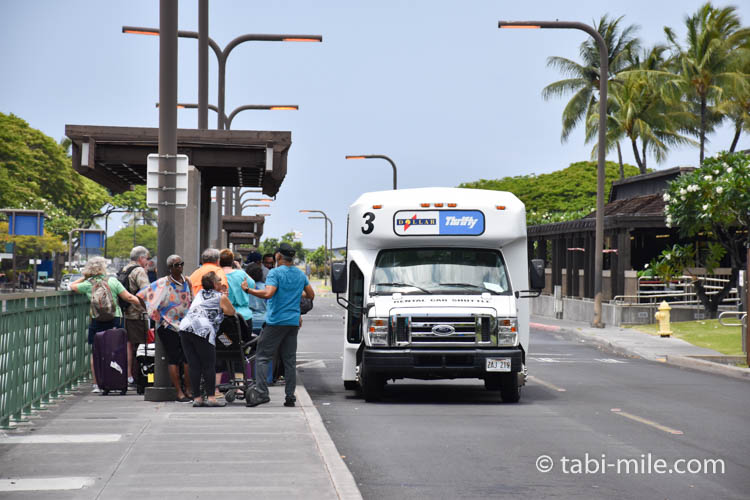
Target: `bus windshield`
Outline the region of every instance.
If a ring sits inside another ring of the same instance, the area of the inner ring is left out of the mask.
[[[377,258],[369,295],[400,293],[407,294],[475,294],[488,293],[500,295],[511,295],[511,289],[507,271],[502,255],[499,251],[483,249],[443,248],[407,248],[381,251]]]

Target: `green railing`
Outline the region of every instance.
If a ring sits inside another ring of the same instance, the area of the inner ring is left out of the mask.
[[[9,294],[0,296],[0,428],[8,428],[12,423],[25,421],[28,415],[75,388],[77,384],[90,376],[89,349],[87,342],[87,333],[89,318],[89,300],[83,295],[77,295],[70,292]]]

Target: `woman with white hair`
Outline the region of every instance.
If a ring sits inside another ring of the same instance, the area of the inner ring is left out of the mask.
[[[102,321],[92,317],[88,328],[88,345],[93,345],[96,333],[114,328],[121,328],[123,324],[122,319],[123,314],[116,297],[118,297],[134,305],[140,305],[141,301],[135,296],[129,293],[115,277],[106,278],[107,267],[105,259],[101,257],[94,257],[89,259],[84,268],[82,277],[70,284],[71,291],[87,295],[90,301],[94,284],[102,281],[106,283],[111,293],[115,308],[113,320]],[[93,367],[93,352],[92,350],[91,363],[91,370],[93,381],[93,392],[101,392],[98,386]]]

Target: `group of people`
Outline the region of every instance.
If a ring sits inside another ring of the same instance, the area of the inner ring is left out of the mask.
[[[293,265],[295,250],[283,242],[274,254],[250,253],[245,270],[230,249],[207,248],[201,255],[201,266],[188,277],[183,274],[185,262],[179,255],[170,255],[166,261],[168,274],[151,282],[146,271],[150,261],[148,249],[138,246],[131,251],[129,264],[124,267],[118,277],[106,278],[106,262],[100,257],[91,258],[83,270],[83,277],[70,284],[71,290],[90,296],[97,280],[106,282],[117,305],[112,321],[100,321],[92,317],[89,329],[89,344],[93,344],[95,333],[113,328],[125,327],[128,339],[128,381],[133,383],[135,364],[133,358],[138,344],[145,343],[149,319],[156,325],[156,332],[164,347],[169,366],[170,379],[176,390],[178,401],[192,402],[194,407],[222,407],[226,403],[217,399],[216,387],[224,369],[216,364],[216,337],[225,318],[234,317],[259,336],[256,353],[255,382],[246,399],[247,406],[256,406],[270,401],[267,380],[269,364],[277,351],[285,373],[285,406],[295,406],[297,334],[301,323],[300,301],[302,297],[314,299],[314,292],[305,274]],[[97,382],[94,378],[94,391],[98,392]],[[205,397],[201,391],[202,379]]]

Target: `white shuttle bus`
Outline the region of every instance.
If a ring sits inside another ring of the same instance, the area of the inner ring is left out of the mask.
[[[368,402],[380,399],[387,380],[404,378],[425,379],[482,378],[488,390],[498,391],[504,402],[517,402],[525,382],[529,340],[529,297],[537,295],[544,285],[544,265],[542,260],[533,260],[530,275],[527,245],[525,205],[509,192],[453,188],[419,188],[365,193],[350,207],[348,217],[346,262],[335,263],[332,272],[332,287],[346,313],[343,365],[343,378],[346,389],[360,389]]]

